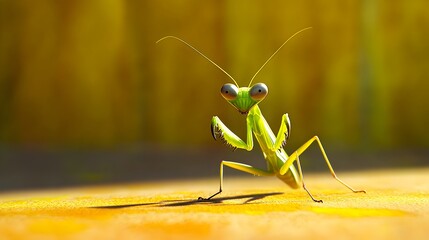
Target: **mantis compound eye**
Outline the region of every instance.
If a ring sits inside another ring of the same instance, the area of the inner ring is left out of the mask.
[[[221,95],[227,100],[233,100],[237,97],[238,93],[238,87],[233,84],[228,83],[228,84],[223,85],[221,89]]]
[[[251,87],[251,88],[249,91],[249,93],[252,99],[259,101],[265,98],[268,93],[268,87],[263,83],[258,83]]]

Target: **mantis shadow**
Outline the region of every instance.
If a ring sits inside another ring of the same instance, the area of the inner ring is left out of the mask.
[[[165,207],[176,207],[193,205],[202,204],[218,204],[222,203],[227,200],[232,200],[247,199],[241,204],[247,204],[257,200],[259,200],[269,196],[273,196],[283,194],[280,192],[271,192],[273,193],[250,194],[234,196],[216,198],[208,200],[197,200],[199,199],[191,200],[169,200],[157,202],[149,203],[144,203],[115,205],[99,206],[87,207],[94,209],[118,209],[136,207],[146,206]]]

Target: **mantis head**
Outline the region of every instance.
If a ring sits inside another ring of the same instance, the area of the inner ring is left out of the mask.
[[[263,83],[258,83],[250,87],[240,87],[240,88],[233,84],[229,83],[223,85],[221,89],[221,95],[231,104],[242,114],[247,114],[253,106],[257,105],[260,102],[267,96],[268,92],[268,87]]]

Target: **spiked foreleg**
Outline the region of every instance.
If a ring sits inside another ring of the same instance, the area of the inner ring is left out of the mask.
[[[287,113],[282,116],[281,124],[274,144],[271,148],[272,151],[276,151],[285,146],[288,138],[289,138],[290,134],[291,124],[290,125],[290,120]]]
[[[215,140],[220,139],[227,145],[233,148],[234,149],[239,148],[244,149],[248,151],[252,150],[253,146],[253,142],[252,129],[251,125],[248,119],[247,124],[247,143],[245,142],[235,134],[224,124],[223,123],[217,116],[212,117],[211,125],[211,129],[212,135]]]

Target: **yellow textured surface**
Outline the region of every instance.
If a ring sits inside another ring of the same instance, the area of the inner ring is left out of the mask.
[[[410,169],[404,170],[340,173],[339,176],[354,187],[366,189],[368,194],[355,194],[348,191],[327,174],[306,175],[306,184],[315,196],[324,200],[324,203],[313,203],[303,190],[293,190],[274,178],[226,178],[224,193],[211,202],[198,202],[194,200],[199,196],[208,196],[219,188],[217,179],[185,181],[170,181],[150,183],[26,192],[4,194],[0,195],[0,239],[202,239],[259,239],[269,237],[281,239],[331,238],[338,239],[429,239],[429,169]]]

